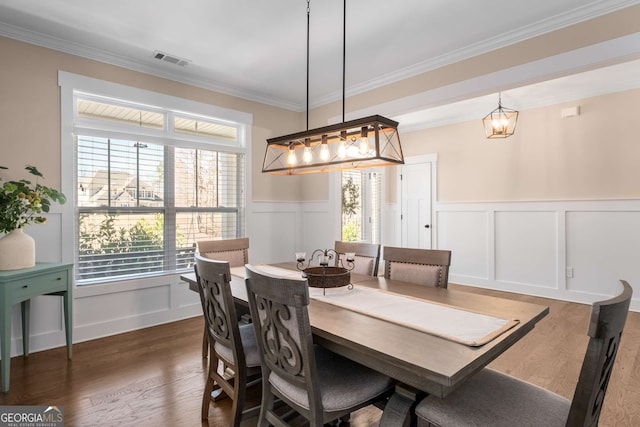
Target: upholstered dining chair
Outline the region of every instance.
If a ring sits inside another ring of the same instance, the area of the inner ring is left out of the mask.
[[[260,357],[252,324],[239,325],[229,283],[231,278],[229,262],[212,260],[196,255],[195,269],[198,286],[200,293],[210,351],[208,374],[202,401],[202,419],[207,420],[213,391],[216,384],[225,394],[233,400],[232,411],[232,426],[239,426],[242,419],[257,415],[259,407],[245,409],[244,405],[247,385],[252,381],[260,380]],[[232,379],[227,376],[229,368],[233,372]]]
[[[196,242],[196,253],[206,258],[222,261],[227,261],[231,267],[240,267],[249,262],[248,256],[249,242],[249,238],[239,238],[235,239],[211,240],[202,240]],[[202,351],[202,357],[207,358],[209,346],[207,339],[207,332],[206,327],[203,334]]]
[[[353,242],[335,241],[334,249],[338,255],[338,259],[336,259],[336,263],[338,266],[341,259],[343,265],[346,265],[346,253],[355,253],[353,273],[373,276],[377,277],[380,257],[380,244],[375,244],[359,242]]]
[[[202,240],[196,242],[197,248],[197,253],[206,258],[229,262],[230,267],[236,267],[243,266],[249,262],[248,256],[249,242],[249,238],[244,238],[217,240]]]
[[[572,401],[537,386],[502,373],[486,368],[482,370],[444,399],[428,397],[418,404],[415,410],[419,427],[436,426],[490,426],[495,427],[534,426],[593,426],[597,425],[628,311],[633,290],[626,281],[621,281],[623,289],[618,296],[592,305],[588,334],[590,338]]]
[[[451,251],[447,250],[439,250],[408,248],[389,247],[384,247],[383,252],[385,263],[384,278],[443,288],[448,288],[448,281],[449,269],[451,258]]]
[[[386,376],[314,344],[308,313],[309,295],[307,280],[281,278],[267,274],[247,264],[246,269],[246,283],[249,303],[262,363],[262,402],[258,425],[264,427],[268,425],[283,426],[287,425],[284,420],[274,409],[274,400],[277,398],[307,420],[311,427],[320,427],[329,422],[341,418],[362,407],[385,400],[392,391],[393,381]]]

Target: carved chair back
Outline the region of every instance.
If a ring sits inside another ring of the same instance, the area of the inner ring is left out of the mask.
[[[205,321],[205,329],[210,343],[214,349],[217,343],[231,349],[234,360],[223,360],[228,366],[245,366],[245,357],[240,335],[235,306],[230,287],[231,274],[229,262],[209,259],[197,254],[196,259],[195,269]]]
[[[605,395],[627,316],[633,290],[626,281],[621,280],[623,290],[621,294],[608,300],[594,303],[591,310],[591,315],[588,332],[590,338],[571,406],[566,426],[593,426],[597,425]]]
[[[247,264],[246,269],[246,282],[249,304],[262,360],[263,396],[274,393],[292,407],[292,403],[274,390],[273,383],[277,383],[279,387],[295,388],[306,394],[307,408],[295,405],[296,411],[303,413],[307,419],[322,419],[323,410],[314,356],[312,333],[308,314],[309,294],[306,280],[289,279],[268,275]]]

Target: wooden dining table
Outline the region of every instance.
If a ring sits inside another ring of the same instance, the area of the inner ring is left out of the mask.
[[[332,304],[312,299],[309,305],[309,316],[315,342],[336,353],[390,376],[398,382],[395,392],[385,407],[380,424],[386,426],[405,426],[411,423],[413,407],[426,393],[441,398],[446,396],[522,338],[550,311],[547,306],[450,289],[443,289],[351,273],[351,283],[359,287],[391,292],[437,304],[506,319],[517,319],[517,324],[482,346],[469,346],[406,326]],[[244,282],[245,272],[244,267],[231,268],[231,289],[237,304],[247,306],[247,294]],[[191,290],[197,291],[197,284],[194,272],[180,276],[182,280],[188,282]],[[295,263],[280,263],[272,266],[296,271]]]

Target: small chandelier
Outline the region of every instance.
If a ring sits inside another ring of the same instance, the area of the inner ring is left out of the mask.
[[[307,130],[279,137],[268,139],[263,164],[262,172],[267,173],[287,175],[326,172],[337,170],[384,166],[404,163],[396,121],[377,115],[345,122],[345,80],[346,22],[346,0],[343,1],[343,69],[342,100],[342,123],[309,130],[309,30],[310,8],[307,0],[307,104],[306,112]]]
[[[503,107],[501,103],[501,95],[499,92],[499,100],[498,107],[483,118],[483,122],[486,138],[490,139],[501,138],[506,138],[514,134],[519,112],[518,111]]]

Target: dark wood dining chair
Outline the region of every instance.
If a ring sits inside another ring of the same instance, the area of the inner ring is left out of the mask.
[[[308,314],[309,294],[307,281],[278,277],[263,273],[248,264],[246,270],[246,284],[249,302],[262,362],[262,402],[258,425],[264,427],[268,425],[283,426],[287,425],[280,412],[274,410],[274,400],[278,399],[307,420],[311,427],[320,427],[329,422],[343,417],[360,408],[379,401],[384,401],[392,391],[393,381],[386,376],[314,344]]]
[[[621,281],[623,289],[619,296],[592,305],[588,334],[590,338],[572,401],[537,386],[505,374],[486,368],[480,371],[450,395],[443,399],[427,396],[415,409],[419,427],[436,426],[462,426],[466,425],[500,427],[529,426],[593,426],[597,425],[628,311],[633,290],[626,281]]]
[[[244,409],[247,385],[260,379],[260,356],[252,324],[239,325],[230,286],[230,266],[228,262],[212,260],[196,255],[195,269],[210,347],[210,354],[208,372],[202,403],[202,420],[207,419],[215,385],[233,400],[232,411],[233,417],[232,426],[239,426],[242,419],[258,415],[259,407]]]
[[[375,244],[359,242],[353,242],[335,241],[334,249],[338,255],[336,262],[338,266],[341,259],[342,264],[346,266],[346,253],[355,253],[353,273],[373,276],[377,276],[378,272],[380,256],[380,244]]]
[[[420,284],[442,288],[448,288],[448,280],[451,257],[451,251],[447,250],[418,249],[413,248],[384,247],[383,251],[383,255],[385,263],[384,277],[388,279]]]
[[[249,262],[248,254],[249,244],[249,238],[238,238],[236,239],[208,240],[201,240],[196,242],[196,252],[203,257],[223,261],[227,261],[231,267],[239,267],[243,266]],[[208,354],[209,344],[208,346],[206,326],[203,334],[202,351],[202,357],[206,358]]]

